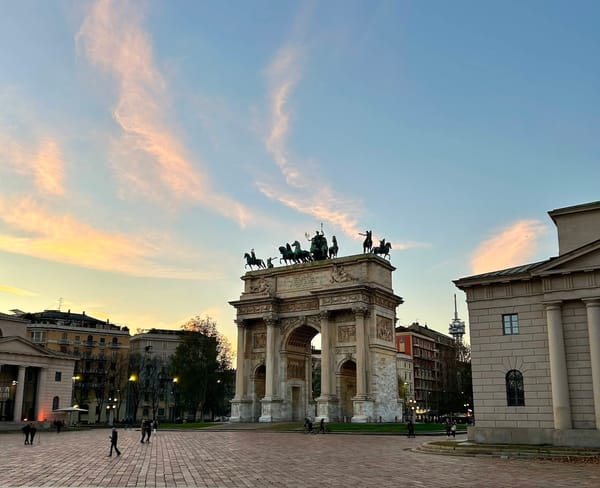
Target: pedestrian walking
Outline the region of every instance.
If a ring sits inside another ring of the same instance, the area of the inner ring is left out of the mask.
[[[158,426],[158,422],[155,418],[152,423],[152,425],[153,433],[156,434],[157,432]]]
[[[145,419],[143,419],[141,425],[141,443],[144,443],[147,433],[147,422],[149,422]]]
[[[22,431],[24,434],[25,435],[25,439],[24,444],[26,445],[30,444],[30,443],[31,423],[29,423],[22,427]]]
[[[412,437],[415,438],[415,432],[414,425],[412,421],[413,420],[409,420],[407,424],[407,436],[408,438]]]
[[[325,433],[325,423],[324,418],[321,418],[319,428],[319,433]]]
[[[450,437],[451,433],[451,429],[452,425],[449,418],[447,418],[445,424],[445,428],[447,437]]]
[[[112,456],[113,448],[118,456],[122,455],[117,445],[118,443],[118,433],[116,428],[113,428],[112,431],[111,435],[109,437],[111,442],[110,447],[110,451],[108,456],[110,457]]]
[[[151,421],[148,419],[146,423],[146,443],[149,443],[152,432],[152,421]]]
[[[34,440],[37,430],[34,424],[28,424],[30,425],[29,442],[32,446],[34,444]]]
[[[456,421],[453,421],[452,425],[451,426],[451,432],[454,439],[456,435],[456,427],[457,429]]]

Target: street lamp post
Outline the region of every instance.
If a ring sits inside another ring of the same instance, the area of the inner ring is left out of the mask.
[[[132,390],[135,390],[135,383],[137,379],[136,375],[132,374],[128,379],[127,390],[127,402],[126,406],[127,416],[127,421],[133,424],[135,420],[136,415],[135,414],[135,405],[132,405],[132,397],[134,393]]]
[[[175,421],[177,417],[178,409],[178,405],[177,398],[178,390],[177,392],[179,379],[178,377],[174,377],[172,381],[172,388],[173,402],[172,417],[172,421]]]

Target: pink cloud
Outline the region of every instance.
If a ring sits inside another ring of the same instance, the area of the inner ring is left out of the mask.
[[[474,274],[489,272],[526,264],[535,256],[540,236],[547,230],[538,220],[520,220],[503,229],[497,234],[483,241],[474,252],[471,258],[471,269]]]
[[[160,202],[168,201],[183,204],[200,203],[244,225],[250,217],[248,210],[241,204],[223,194],[214,191],[207,175],[199,171],[192,164],[185,148],[175,130],[167,123],[168,117],[169,95],[166,83],[155,62],[150,37],[142,27],[143,16],[138,2],[98,0],[92,6],[80,29],[77,38],[90,62],[113,75],[118,87],[118,100],[113,112],[114,118],[122,130],[122,135],[114,144],[113,168],[121,184],[121,194],[153,199]]]
[[[0,134],[0,157],[6,160],[16,173],[23,175],[33,180],[36,192],[42,195],[50,195],[63,196],[65,192],[64,179],[65,181],[64,166],[58,141],[48,136],[42,138],[38,145],[24,143]]]
[[[10,229],[10,233],[0,233],[0,250],[21,254],[63,263],[137,276],[145,276],[190,279],[206,278],[211,272],[202,273],[190,268],[189,261],[197,262],[199,258],[196,252],[178,243],[173,242],[167,237],[137,230],[133,235],[98,229],[68,214],[56,215],[29,198],[14,200],[0,197],[0,220]]]

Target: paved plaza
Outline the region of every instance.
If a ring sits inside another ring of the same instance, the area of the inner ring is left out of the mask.
[[[63,432],[42,432],[31,446],[23,445],[23,435],[17,432],[0,434],[0,452],[1,458],[0,487],[42,486],[47,487],[239,487],[478,487],[600,487],[600,464],[575,463],[535,460],[443,456],[418,453],[410,450],[433,437],[409,439],[403,436],[282,433],[255,431],[161,431],[151,437],[151,444],[140,444],[140,430],[120,430],[119,446],[123,455],[108,457],[110,429]]]

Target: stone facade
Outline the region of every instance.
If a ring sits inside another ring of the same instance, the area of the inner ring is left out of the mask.
[[[230,303],[237,309],[238,338],[236,380],[236,394],[232,404],[232,421],[299,421],[307,416],[328,421],[336,421],[350,418],[353,422],[392,421],[401,418],[397,392],[396,352],[394,340],[395,309],[403,300],[393,294],[391,274],[394,269],[385,259],[369,254],[334,259],[248,272],[242,278],[245,284],[241,299]],[[312,394],[311,339],[321,332],[321,395],[316,399]]]
[[[64,418],[64,414],[54,410],[70,406],[71,394],[71,379],[74,371],[75,359],[47,350],[36,345],[21,336],[5,336],[0,338],[0,419],[4,421],[19,422],[23,420],[36,421],[45,421],[57,418]]]
[[[551,444],[600,447],[600,202],[554,210],[549,213],[559,229],[560,256],[541,262],[460,279],[454,283],[466,293],[469,310],[474,404],[476,426],[469,429],[469,437],[478,442],[493,442]],[[512,397],[514,383],[510,379],[516,371],[522,393]]]

